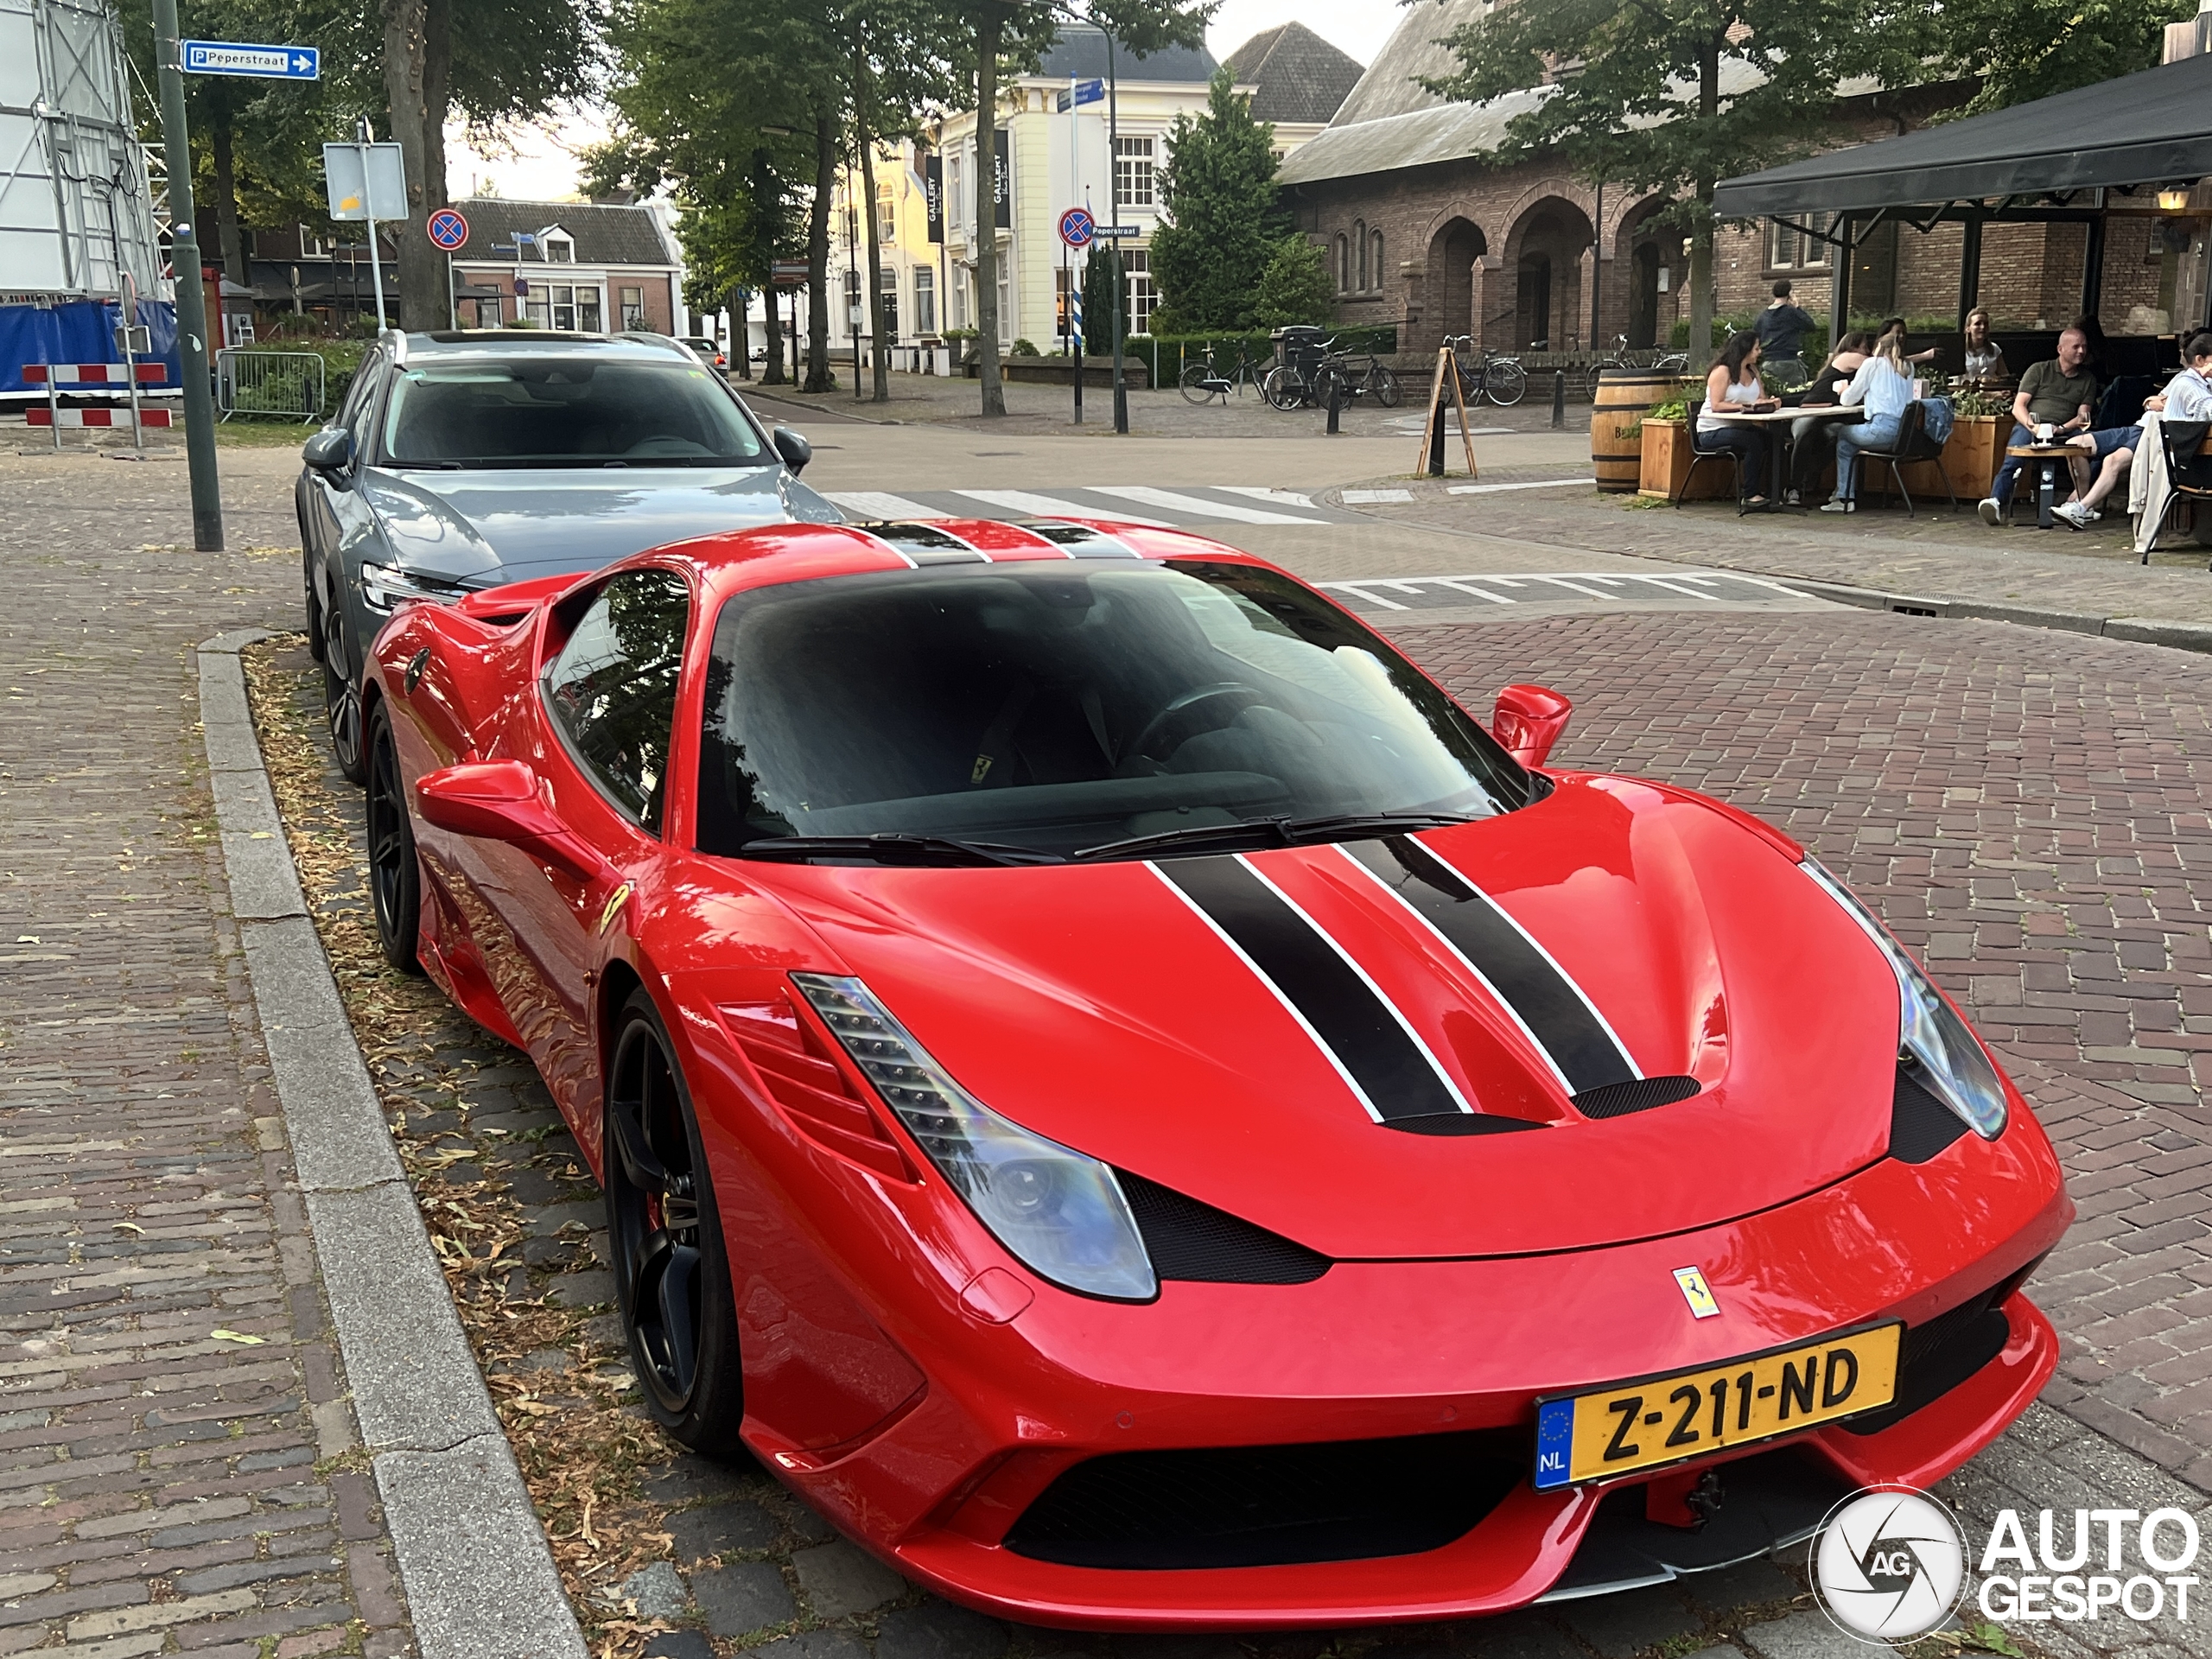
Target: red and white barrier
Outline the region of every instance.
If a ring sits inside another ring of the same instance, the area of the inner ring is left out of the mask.
[[[117,364],[23,365],[22,377],[28,385],[96,386],[107,384],[129,386],[131,365]],[[137,363],[135,377],[140,385],[160,385],[167,378],[166,365],[158,361]]]
[[[26,410],[27,424],[35,427],[128,428],[131,423],[131,411],[129,407],[49,410],[34,406]],[[143,408],[137,414],[142,426],[166,428],[181,424],[176,412],[168,408]]]

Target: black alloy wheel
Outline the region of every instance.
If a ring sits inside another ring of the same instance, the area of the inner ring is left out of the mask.
[[[379,701],[370,718],[365,822],[370,864],[370,887],[378,943],[385,960],[403,971],[419,974],[420,869],[388,704]]]
[[[617,1021],[607,1084],[604,1157],[612,1262],[633,1364],[651,1415],[678,1440],[707,1456],[736,1454],[742,1389],[731,1279],[703,1150],[678,1066],[652,998],[641,987],[632,991]]]
[[[359,677],[354,670],[346,647],[341,605],[334,594],[323,610],[324,641],[323,664],[325,712],[334,758],[341,774],[350,782],[359,785],[366,781]]]

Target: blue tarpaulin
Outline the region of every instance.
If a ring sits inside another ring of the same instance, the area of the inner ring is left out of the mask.
[[[117,302],[66,302],[51,307],[0,306],[0,392],[45,391],[43,387],[31,387],[23,378],[23,366],[32,364],[106,364],[122,361],[114,339],[121,312]],[[162,384],[173,389],[182,385],[175,308],[172,302],[142,300],[137,302],[137,321],[149,330],[151,353],[142,354],[141,361],[162,360],[167,369]]]

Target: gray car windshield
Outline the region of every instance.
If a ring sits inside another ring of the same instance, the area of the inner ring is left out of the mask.
[[[696,364],[613,361],[582,357],[551,357],[504,362],[429,362],[397,372],[385,416],[383,448],[386,463],[399,467],[522,467],[737,466],[766,464],[766,447],[732,398]]]
[[[1232,841],[1254,826],[1381,815],[1483,817],[1526,804],[1535,786],[1485,731],[1385,642],[1306,589],[1274,572],[1224,561],[950,565],[777,585],[733,596],[718,616],[706,691],[698,802],[698,845],[719,855],[776,856],[778,837],[943,837],[1053,858],[1216,825]],[[1154,856],[1135,847],[1106,856]]]

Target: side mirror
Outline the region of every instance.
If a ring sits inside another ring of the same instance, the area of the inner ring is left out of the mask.
[[[302,455],[304,464],[312,470],[326,474],[342,472],[351,466],[353,459],[353,440],[351,432],[342,428],[329,428],[317,432],[302,445]]]
[[[800,473],[811,460],[813,453],[810,444],[804,436],[789,428],[779,425],[773,429],[772,441],[777,452],[791,472],[795,474]]]
[[[1497,698],[1491,724],[1491,734],[1522,766],[1534,768],[1542,766],[1553,747],[1566,732],[1573,708],[1568,698],[1546,687],[1528,683],[1515,683],[1502,689]]]
[[[416,785],[416,799],[423,819],[433,826],[461,836],[506,842],[563,869],[581,880],[590,880],[611,872],[608,862],[562,823],[545,801],[537,777],[527,764],[512,760],[466,762],[425,774]]]

